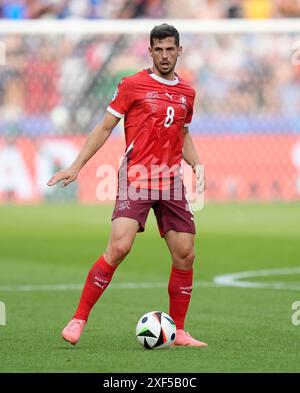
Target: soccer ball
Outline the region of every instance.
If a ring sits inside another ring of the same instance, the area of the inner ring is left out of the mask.
[[[159,311],[153,311],[145,314],[141,317],[137,324],[136,329],[136,337],[139,343],[147,349],[161,349],[169,347],[174,341],[176,336],[176,327],[175,323],[171,317],[167,314],[163,312]]]

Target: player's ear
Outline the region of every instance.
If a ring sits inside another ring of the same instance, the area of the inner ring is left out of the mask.
[[[178,49],[178,55],[179,57],[182,53],[182,46],[179,46]]]
[[[153,57],[152,54],[152,49],[149,45],[148,49],[150,56]]]

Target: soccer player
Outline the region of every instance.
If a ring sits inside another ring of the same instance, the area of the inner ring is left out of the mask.
[[[55,174],[47,184],[51,186],[61,181],[63,188],[76,179],[82,167],[103,145],[120,119],[124,118],[126,149],[124,159],[119,172],[119,186],[112,218],[112,227],[109,241],[106,250],[89,271],[78,306],[71,320],[62,332],[63,338],[74,345],[78,342],[85,326],[92,308],[109,284],[116,269],[130,251],[137,232],[143,232],[150,207],[154,210],[160,234],[164,239],[170,252],[172,264],[168,287],[169,301],[169,313],[176,323],[177,332],[174,345],[203,347],[208,345],[192,337],[184,328],[184,324],[192,293],[195,227],[192,211],[186,196],[180,172],[180,165],[182,158],[195,170],[200,161],[188,129],[192,119],[195,91],[175,73],[175,65],[182,51],[178,31],[172,26],[163,24],[153,28],[150,34],[150,42],[149,53],[153,60],[153,66],[128,77],[123,78],[119,85],[103,119],[91,132],[79,155],[70,167]]]

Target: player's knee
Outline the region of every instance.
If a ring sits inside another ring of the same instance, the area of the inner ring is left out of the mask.
[[[177,252],[180,259],[185,260],[190,262],[194,262],[193,261],[195,258],[194,248],[188,245],[186,246],[181,246],[179,250]]]
[[[177,254],[174,261],[177,268],[184,270],[190,269],[192,268],[195,257],[195,254],[193,249],[191,248],[182,248]]]
[[[120,239],[122,240],[117,240],[110,243],[105,253],[105,257],[108,262],[109,263],[114,266],[118,266],[123,260],[130,251],[132,246],[131,242],[125,239]]]
[[[122,239],[117,241],[113,244],[113,248],[114,254],[115,255],[117,259],[124,259],[129,252],[130,252],[131,248],[132,245],[130,241]]]

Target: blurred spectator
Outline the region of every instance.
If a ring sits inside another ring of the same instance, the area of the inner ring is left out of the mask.
[[[203,0],[205,1],[200,1],[198,7],[198,12],[196,13],[196,17],[202,18],[213,19],[217,19],[225,17],[224,10],[224,2],[216,0]]]
[[[268,19],[272,17],[274,12],[274,0],[243,0],[243,14],[245,18],[254,19]]]
[[[121,77],[135,72],[152,64],[147,52],[148,40],[147,35],[120,37],[116,35],[100,36],[54,36],[46,38],[41,36],[7,36],[5,40],[7,49],[7,64],[0,75],[0,129],[7,129],[6,124],[25,133],[34,125],[36,133],[57,132],[77,132],[87,131],[104,109]],[[182,42],[184,53],[179,63],[178,73],[186,80],[194,86],[197,92],[195,110],[195,120],[212,117],[217,118],[222,130],[225,126],[226,118],[236,118],[242,130],[249,118],[255,119],[261,116],[292,118],[285,128],[294,127],[300,108],[300,67],[292,66],[289,49],[294,41],[294,34],[282,34],[274,39],[274,34],[200,35],[182,35]]]
[[[169,0],[2,0],[0,4],[1,14],[1,18],[14,19],[59,18],[97,18],[101,19],[108,18],[181,18],[217,19],[224,18],[243,18],[257,19],[277,17],[300,17],[300,0],[187,0],[183,1]]]
[[[299,17],[300,15],[300,1],[298,0],[275,0],[275,2],[279,15],[279,16],[288,17]]]
[[[27,5],[26,0],[2,0],[1,5],[1,12],[2,18],[13,19],[24,19],[26,16]]]
[[[55,57],[56,47],[53,42],[50,42],[46,39],[42,39],[40,44],[28,57],[23,77],[25,85],[25,105],[27,113],[47,113],[53,109],[55,105],[57,105],[59,100],[58,91],[58,74],[56,56]]]
[[[43,17],[59,17],[62,12],[69,2],[68,0],[2,0],[1,10],[3,18],[14,19],[25,19],[23,18],[33,19]]]
[[[194,18],[209,19],[213,18],[217,19],[225,17],[224,1],[214,0],[188,0],[179,2],[175,0],[167,0],[166,3],[167,17],[172,18]]]
[[[26,0],[27,11],[26,14],[26,18],[30,19],[34,19],[38,18],[45,17],[51,18],[60,17],[63,12],[69,1],[67,0]]]
[[[18,127],[17,123],[24,110],[24,82],[22,76],[24,65],[25,54],[24,51],[24,43],[21,37],[10,36],[5,39],[7,62],[8,66],[4,67],[1,71],[0,76],[0,118],[7,123],[7,129],[17,131]]]
[[[243,1],[241,0],[230,0],[225,3],[226,4],[225,9],[225,17],[233,19],[234,18],[242,18],[243,16]]]
[[[108,102],[119,79],[151,64],[147,51],[148,35],[129,35],[121,36],[114,34],[96,36],[83,35],[50,35],[46,38],[41,36],[11,35],[4,37],[7,51],[7,65],[0,72],[0,135],[4,130],[11,129],[26,133],[34,126],[37,132],[76,132],[88,131]],[[300,66],[292,66],[290,49],[295,39],[294,34],[271,34],[218,34],[198,35],[182,34],[184,54],[179,62],[179,74],[196,88],[197,93],[196,100],[195,120],[209,119],[204,125],[207,129],[211,117],[217,118],[220,129],[224,129],[226,121],[232,126],[231,119],[237,119],[238,129],[246,129],[248,119],[258,119],[262,116],[289,118],[285,131],[299,127],[300,93]],[[188,0],[180,2],[173,0],[109,0],[79,0],[75,1],[57,0],[3,0],[1,4],[3,15],[15,18],[24,17],[54,17],[56,12],[62,17],[112,17],[125,18],[161,17],[167,14],[172,17],[207,18],[237,17],[241,15],[258,18],[272,14],[271,0]],[[276,4],[284,15],[296,15],[296,6],[300,1],[277,0]],[[260,128],[259,120],[255,127]]]

